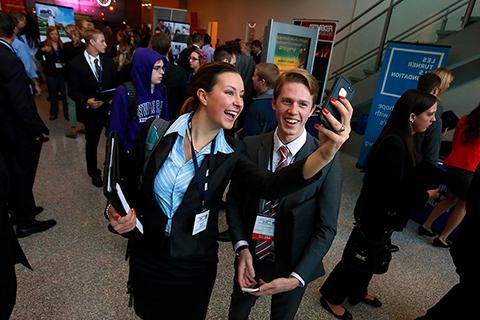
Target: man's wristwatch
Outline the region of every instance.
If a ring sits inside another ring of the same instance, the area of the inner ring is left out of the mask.
[[[235,252],[236,256],[239,256],[241,251],[244,249],[248,249],[250,247],[247,245],[242,245],[238,247]]]

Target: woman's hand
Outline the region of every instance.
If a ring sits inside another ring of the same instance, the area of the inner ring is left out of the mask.
[[[440,196],[440,192],[438,188],[436,189],[427,190],[427,192],[429,197],[429,201],[436,199]]]
[[[116,210],[113,206],[109,205],[107,212],[110,224],[117,233],[121,234],[126,233],[131,231],[135,228],[136,224],[136,216],[135,209],[130,209],[126,216],[122,217]]]
[[[332,159],[336,153],[348,138],[351,131],[351,127],[350,124],[353,112],[353,109],[350,103],[346,98],[340,97],[339,100],[333,99],[330,100],[330,104],[337,108],[341,116],[341,121],[337,120],[328,110],[327,108],[323,108],[322,111],[323,115],[334,129],[335,131],[330,130],[321,125],[316,125],[315,127],[319,132],[319,137],[321,148],[324,146],[322,151],[326,159]]]
[[[333,99],[330,100],[330,104],[337,108],[341,116],[341,121],[337,120],[325,107],[323,110],[323,114],[335,131],[332,131],[319,124],[315,125],[315,127],[319,132],[320,147],[315,152],[310,155],[305,164],[303,172],[304,178],[308,179],[312,177],[333,159],[335,155],[344,143],[349,137],[351,130],[350,124],[353,112],[353,108],[348,100],[340,96],[339,100]]]

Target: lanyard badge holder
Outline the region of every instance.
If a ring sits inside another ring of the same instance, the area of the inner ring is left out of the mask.
[[[208,196],[208,183],[209,169],[208,167],[205,176],[201,175],[195,150],[193,146],[192,137],[192,122],[191,117],[188,122],[188,128],[190,136],[190,141],[192,161],[194,166],[194,176],[196,181],[196,185],[200,198],[202,206],[200,213],[196,214],[193,228],[192,235],[195,235],[207,229],[209,215],[209,211],[207,208],[206,200]],[[211,143],[210,156],[213,156],[215,148],[215,137]]]

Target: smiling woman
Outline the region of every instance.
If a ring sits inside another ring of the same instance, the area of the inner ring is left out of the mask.
[[[114,207],[108,205],[107,212],[111,226],[120,234],[133,231],[137,217],[144,226],[144,234],[131,237],[130,281],[133,288],[135,313],[145,319],[157,319],[160,315],[166,319],[205,319],[211,294],[216,277],[218,242],[218,214],[221,207],[223,193],[230,180],[235,180],[264,199],[275,199],[301,188],[315,181],[321,169],[330,162],[349,134],[352,109],[348,101],[336,102],[346,128],[346,132],[336,133],[320,127],[324,143],[307,158],[299,161],[281,171],[273,173],[259,168],[244,156],[241,142],[226,136],[223,129],[231,129],[243,108],[244,84],[235,67],[227,63],[217,62],[203,65],[192,78],[193,96],[187,100],[184,108],[188,111],[171,124],[152,153],[152,161],[148,161],[141,185],[138,178],[128,182],[132,186],[140,186],[130,201],[136,209],[121,218]],[[139,151],[144,144],[148,129],[146,125],[138,137]],[[135,162],[143,166],[144,152],[137,152],[134,147]],[[173,308],[180,300],[183,308]],[[338,121],[331,117],[332,125],[338,125]]]

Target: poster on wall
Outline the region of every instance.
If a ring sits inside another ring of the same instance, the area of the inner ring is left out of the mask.
[[[283,72],[295,68],[302,68],[312,72],[318,32],[318,28],[311,28],[276,22],[271,19],[266,27],[265,35],[264,54],[264,61],[276,64],[282,73]]]
[[[370,149],[383,129],[398,98],[408,89],[416,88],[419,77],[423,74],[434,72],[435,69],[445,66],[448,56],[450,46],[428,45],[397,42],[389,41],[387,45],[371,107],[366,130],[359,157],[356,167],[363,168]]]
[[[4,12],[16,11],[26,13],[26,9],[25,2],[24,0],[1,0],[0,3],[1,4],[0,7]]]
[[[69,24],[75,24],[74,9],[70,7],[61,6],[42,3],[35,3],[35,7],[39,28],[40,36],[40,40],[43,41],[46,39],[46,34],[48,27],[54,26],[58,28],[57,29],[63,42],[67,42],[70,41],[65,32],[64,28]]]
[[[278,33],[275,46],[275,50],[273,63],[277,65],[281,73],[282,72],[295,68],[300,68],[305,69],[306,67],[307,59],[310,47],[310,41],[311,39],[303,37],[280,33]]]
[[[319,101],[322,101],[327,79],[328,73],[333,52],[337,22],[336,20],[309,20],[295,19],[292,24],[312,28],[318,28],[319,32],[316,49],[312,73],[319,82],[320,92]]]
[[[171,43],[171,52],[176,59],[180,53],[183,49],[187,48],[187,43],[190,32],[190,25],[187,23],[178,22],[162,20],[157,18],[155,26],[155,31],[159,31],[166,34],[170,37]]]

